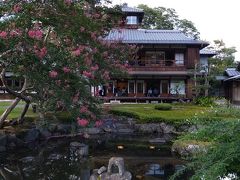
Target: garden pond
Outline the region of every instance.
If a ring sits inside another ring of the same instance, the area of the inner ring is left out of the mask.
[[[17,151],[0,154],[0,180],[81,180],[88,180],[93,170],[94,169],[98,169],[103,166],[107,167],[109,159],[112,157],[124,157],[125,169],[131,172],[133,179],[142,179],[151,180],[158,179],[167,180],[173,174],[184,167],[185,162],[171,153],[171,142],[174,137],[167,135],[162,136],[158,135],[145,136],[136,134],[134,135],[102,135],[86,137],[62,138],[51,139],[45,142],[29,144],[29,149],[20,149]],[[70,147],[70,143],[76,141],[89,145],[89,156],[85,157],[79,158],[71,154]],[[188,179],[183,177],[180,179]]]

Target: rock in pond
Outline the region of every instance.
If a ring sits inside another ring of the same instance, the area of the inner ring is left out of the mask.
[[[123,129],[118,129],[117,132],[121,134],[132,134],[134,131],[134,129],[124,128],[125,129],[121,128]]]
[[[52,134],[51,133],[48,129],[40,129],[40,137],[43,139],[47,139],[45,138],[51,137]]]
[[[0,146],[6,146],[7,142],[7,135],[0,135]]]
[[[32,156],[29,156],[25,157],[19,160],[23,163],[30,163],[34,161],[35,159],[36,158]]]
[[[97,173],[95,173],[91,175],[90,180],[99,180],[97,179],[106,180],[131,180],[132,178],[131,172],[125,171],[124,161],[122,157],[112,157],[109,161],[107,172],[105,172],[106,168],[103,168],[103,167],[98,170]],[[118,169],[118,173],[113,172],[113,167],[117,167]]]
[[[171,150],[172,150],[173,153],[176,153],[182,156],[189,156],[202,152],[207,152],[207,148],[209,147],[211,143],[209,142],[194,142],[188,141],[190,142],[186,141],[187,142],[183,141],[176,141],[173,145]]]
[[[0,146],[0,153],[3,152],[7,151],[6,150],[6,147],[4,146]]]
[[[40,135],[40,131],[38,129],[32,128],[34,129],[30,129],[27,133],[24,139],[26,143],[27,142],[33,142],[39,139]]]
[[[93,128],[95,127],[91,128],[88,128],[84,129],[84,132],[90,134],[95,135],[93,134],[98,134],[103,132],[102,129],[98,128]]]
[[[176,131],[175,127],[174,126],[163,123],[161,123],[160,126],[164,134],[166,134],[175,133]]]
[[[136,124],[135,127],[137,130],[138,131],[144,133],[163,133],[163,131],[160,125],[161,124],[155,123],[149,123],[147,124]]]
[[[88,145],[82,143],[76,142],[71,142],[70,145],[70,151],[71,155],[78,158],[78,157],[82,158],[80,157],[88,156]]]

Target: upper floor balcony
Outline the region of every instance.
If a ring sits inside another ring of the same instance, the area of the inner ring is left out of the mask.
[[[150,54],[148,51],[146,54],[145,52],[145,56],[143,56],[130,62],[129,63],[129,64],[134,72],[134,70],[137,71],[185,71],[186,69],[185,62],[185,57],[184,53],[178,53],[169,55],[171,56],[166,57],[166,53],[164,52],[155,52]]]

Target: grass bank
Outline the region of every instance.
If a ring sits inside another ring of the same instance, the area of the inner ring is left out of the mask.
[[[21,101],[11,113],[9,114],[8,119],[14,119],[19,117],[24,107],[25,103]],[[6,109],[7,108],[11,105],[12,102],[10,101],[3,101],[1,102],[0,103],[0,114],[2,114]],[[33,118],[37,117],[36,113],[33,113],[32,106],[30,106],[28,111],[26,115],[27,118]]]
[[[237,113],[238,110],[232,110],[231,114],[225,112],[224,108],[217,108],[203,107],[191,104],[172,104],[172,110],[159,110],[155,109],[155,104],[115,104],[110,106],[110,113],[117,115],[122,116],[132,117],[137,119],[139,123],[162,122],[168,123],[176,125],[187,124],[191,124],[197,121],[213,121],[220,120],[224,119],[229,120],[240,118],[240,113]]]

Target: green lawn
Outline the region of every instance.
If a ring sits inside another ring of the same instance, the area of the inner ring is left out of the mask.
[[[25,104],[25,103],[21,101],[17,106],[10,114],[8,117],[8,119],[11,119],[18,118],[22,111]],[[0,102],[0,114],[1,114],[5,111],[8,106],[10,106],[11,102],[7,101],[6,102],[4,101],[5,102]],[[26,117],[36,117],[36,113],[33,113],[32,109],[31,105],[26,115]]]
[[[238,118],[236,115],[232,115],[228,113],[228,115],[226,118],[226,112],[223,110],[219,111],[219,108],[215,108],[213,109],[209,107],[203,107],[195,105],[189,104],[173,104],[173,106],[172,110],[166,110],[168,111],[154,109],[155,104],[120,104],[118,105],[110,105],[110,112],[113,114],[117,115],[121,115],[129,117],[133,117],[137,119],[140,123],[151,122],[165,122],[177,125],[180,124],[185,124],[192,123],[197,120],[202,121],[228,119],[233,119],[240,118],[240,113]],[[219,113],[215,113],[215,111],[217,112]]]
[[[123,116],[132,117],[136,118],[140,123],[153,122],[164,122],[174,124],[176,125],[193,123],[197,121],[206,122],[204,121],[221,120],[227,120],[240,119],[239,109],[229,108],[217,108],[203,107],[195,105],[189,104],[172,104],[173,107],[172,110],[158,110],[154,109],[155,104],[115,104],[110,106],[110,113]],[[20,102],[17,106],[11,113],[7,119],[13,119],[19,117],[20,114],[24,106],[24,102]],[[72,118],[68,113],[64,112],[60,112],[55,114],[60,121],[64,121],[68,122]],[[5,110],[12,102],[0,102],[0,114],[2,114]],[[37,114],[32,111],[31,105],[26,116],[28,118],[33,119],[37,117]],[[52,116],[50,113],[50,119],[52,119],[51,116]]]
[[[10,113],[7,119],[11,120],[19,117],[24,107],[25,103],[22,101],[20,101],[16,108]],[[70,122],[71,117],[69,113],[65,112],[59,112],[55,114],[54,114],[57,119],[58,120],[62,122]],[[28,119],[35,120],[38,116],[38,114],[33,112],[33,111],[31,104],[26,115],[26,119]],[[5,111],[8,106],[10,106],[11,102],[0,102],[0,114],[1,114]],[[53,114],[52,113],[48,113],[46,117],[47,119],[51,119],[51,121],[54,121]]]

